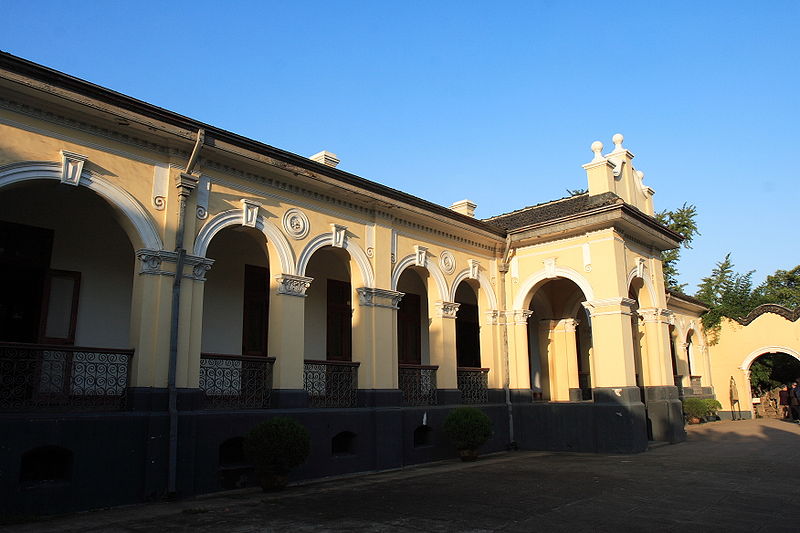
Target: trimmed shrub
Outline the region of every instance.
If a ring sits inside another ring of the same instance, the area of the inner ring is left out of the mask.
[[[706,411],[707,409],[706,415],[710,416],[715,415],[718,411],[722,409],[722,406],[718,400],[709,398],[703,400],[706,405]]]
[[[458,450],[475,450],[487,441],[492,434],[491,425],[491,421],[487,415],[477,408],[471,407],[460,407],[453,410],[447,417],[444,423],[444,431],[448,436]]]
[[[686,398],[683,402],[683,411],[686,418],[702,418],[706,416],[708,409],[706,402],[702,399],[698,398]]]
[[[306,428],[292,418],[284,417],[276,417],[254,427],[245,437],[243,446],[246,457],[252,462],[259,473],[271,473],[285,475],[293,468],[303,463],[310,453],[310,437]]]

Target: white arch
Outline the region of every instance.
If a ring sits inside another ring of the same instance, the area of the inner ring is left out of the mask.
[[[230,226],[238,226],[242,224],[243,214],[243,209],[232,209],[218,214],[207,221],[203,226],[195,239],[193,254],[204,258],[209,245],[214,236],[223,229]],[[268,242],[274,246],[279,258],[282,273],[295,275],[294,267],[293,252],[287,240],[274,224],[259,215],[257,219],[255,227],[265,235]]]
[[[580,274],[576,271],[572,269],[564,267],[556,267],[554,273],[548,273],[545,269],[530,276],[521,284],[514,301],[513,310],[527,309],[525,301],[529,293],[536,285],[545,280],[553,279],[560,277],[568,279],[574,282],[582,291],[587,301],[595,300],[592,288],[589,282]]]
[[[83,170],[78,185],[88,188],[103,198],[126,218],[139,241],[133,245],[155,250],[163,250],[163,243],[150,216],[144,207],[131,195],[123,189],[107,181],[88,170]],[[13,163],[0,168],[0,188],[14,184],[28,181],[43,180],[61,181],[61,164],[54,162],[28,162]]]
[[[497,303],[496,296],[487,276],[481,271],[479,271],[478,280],[481,290],[485,292],[489,306],[489,310],[497,310]],[[458,273],[453,281],[450,291],[450,297],[449,301],[455,302],[457,288],[462,281],[469,278],[469,269],[465,269]]]
[[[785,353],[800,361],[800,353],[790,348],[783,346],[766,346],[752,352],[745,358],[740,368],[745,371],[748,371],[751,365],[756,359],[762,355],[776,353]]]
[[[344,239],[344,247],[355,262],[359,270],[364,286],[374,288],[374,276],[371,264],[368,257],[364,251],[359,245],[348,238]],[[329,232],[317,236],[308,243],[301,253],[297,263],[297,274],[301,276],[305,276],[305,272],[312,255],[318,250],[323,247],[333,245],[333,234]]]
[[[652,307],[658,307],[655,289],[652,282],[651,276],[647,274],[648,267],[644,264],[642,279],[645,287],[648,292]],[[626,283],[626,287],[630,289],[631,284],[636,277],[637,279],[637,268],[634,267],[628,274]]]
[[[432,261],[430,257],[426,257],[425,267],[431,275],[437,286],[439,293],[439,299],[443,301],[449,301],[449,293],[446,280],[443,274],[437,265]],[[416,257],[414,254],[410,254],[397,263],[392,274],[391,283],[391,289],[396,291],[400,276],[405,269],[415,264]]]

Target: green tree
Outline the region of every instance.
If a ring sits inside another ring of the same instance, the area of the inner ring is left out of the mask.
[[[753,362],[750,368],[750,375],[751,391],[754,397],[759,397],[769,391],[786,384],[790,383],[800,377],[800,362],[789,355],[780,353],[781,354],[768,354],[760,357]]]
[[[794,309],[800,307],[800,265],[799,265],[790,270],[777,270],[755,289],[755,295],[761,303],[772,303],[781,305],[790,309]]]
[[[710,276],[703,278],[698,287],[699,289],[695,296],[710,308],[708,312],[703,315],[702,321],[706,331],[713,334],[719,331],[722,316],[732,318],[741,318],[745,316],[761,302],[753,290],[752,277],[754,270],[743,274],[736,272],[731,257],[731,253],[727,253],[723,260],[717,263]]]
[[[680,247],[662,252],[662,261],[665,285],[668,289],[680,291],[687,285],[678,283],[679,274],[677,266],[682,248],[691,249],[691,243],[694,237],[700,234],[695,220],[697,213],[696,206],[685,203],[678,210],[666,210],[656,213],[655,218],[666,227],[682,235],[684,239]]]

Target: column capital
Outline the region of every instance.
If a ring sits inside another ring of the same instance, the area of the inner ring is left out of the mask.
[[[663,308],[657,308],[640,308],[638,312],[645,323],[657,323],[670,324],[674,314],[671,310]]]
[[[500,323],[500,319],[501,313],[499,310],[494,309],[485,312],[486,320],[486,325],[496,325]]]
[[[140,249],[136,251],[136,256],[140,262],[139,275],[156,275],[175,276],[175,271],[162,268],[163,263],[174,263],[177,267],[178,253],[173,251],[145,249]],[[192,268],[190,273],[183,273],[183,278],[199,281],[206,281],[205,275],[212,267],[214,260],[208,258],[186,254],[184,257],[184,267]]]
[[[443,301],[436,301],[436,316],[444,318],[448,318],[455,319],[460,305],[459,303]]]
[[[635,300],[625,297],[614,297],[616,298],[599,299],[582,302],[582,304],[589,313],[591,317],[606,315],[617,314],[632,315],[637,304]]]
[[[278,283],[277,293],[291,296],[306,297],[306,292],[314,278],[309,277],[285,274],[274,276]]]
[[[562,320],[563,327],[566,332],[575,332],[580,322],[576,319],[572,318],[568,318]]]
[[[506,317],[507,323],[511,320],[514,325],[527,325],[529,318],[533,315],[533,311],[529,310],[512,310],[510,311],[506,311]]]
[[[401,300],[405,293],[391,290],[366,287],[356,288],[358,295],[360,305],[368,307],[378,307],[394,309],[398,309]]]

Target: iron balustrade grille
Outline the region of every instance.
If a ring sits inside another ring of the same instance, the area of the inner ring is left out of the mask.
[[[359,362],[317,360],[304,360],[304,387],[308,394],[309,406],[316,408],[338,408],[355,407],[357,399],[357,378]]]
[[[18,343],[0,343],[0,410],[6,411],[33,410],[112,410],[123,408],[131,361],[134,354],[134,350],[127,350],[51,345],[38,345]]]
[[[403,394],[403,403],[408,406],[414,406],[437,405],[437,392],[436,373],[439,366],[413,365],[400,364],[399,367],[399,387]]]
[[[473,368],[459,367],[457,370],[457,384],[458,388],[461,392],[461,400],[463,404],[483,404],[488,403],[488,368]]]
[[[208,409],[225,409],[248,408],[252,409],[269,408],[271,400],[273,377],[274,358],[270,357],[249,356],[201,353],[199,387],[205,394],[204,407]]]

